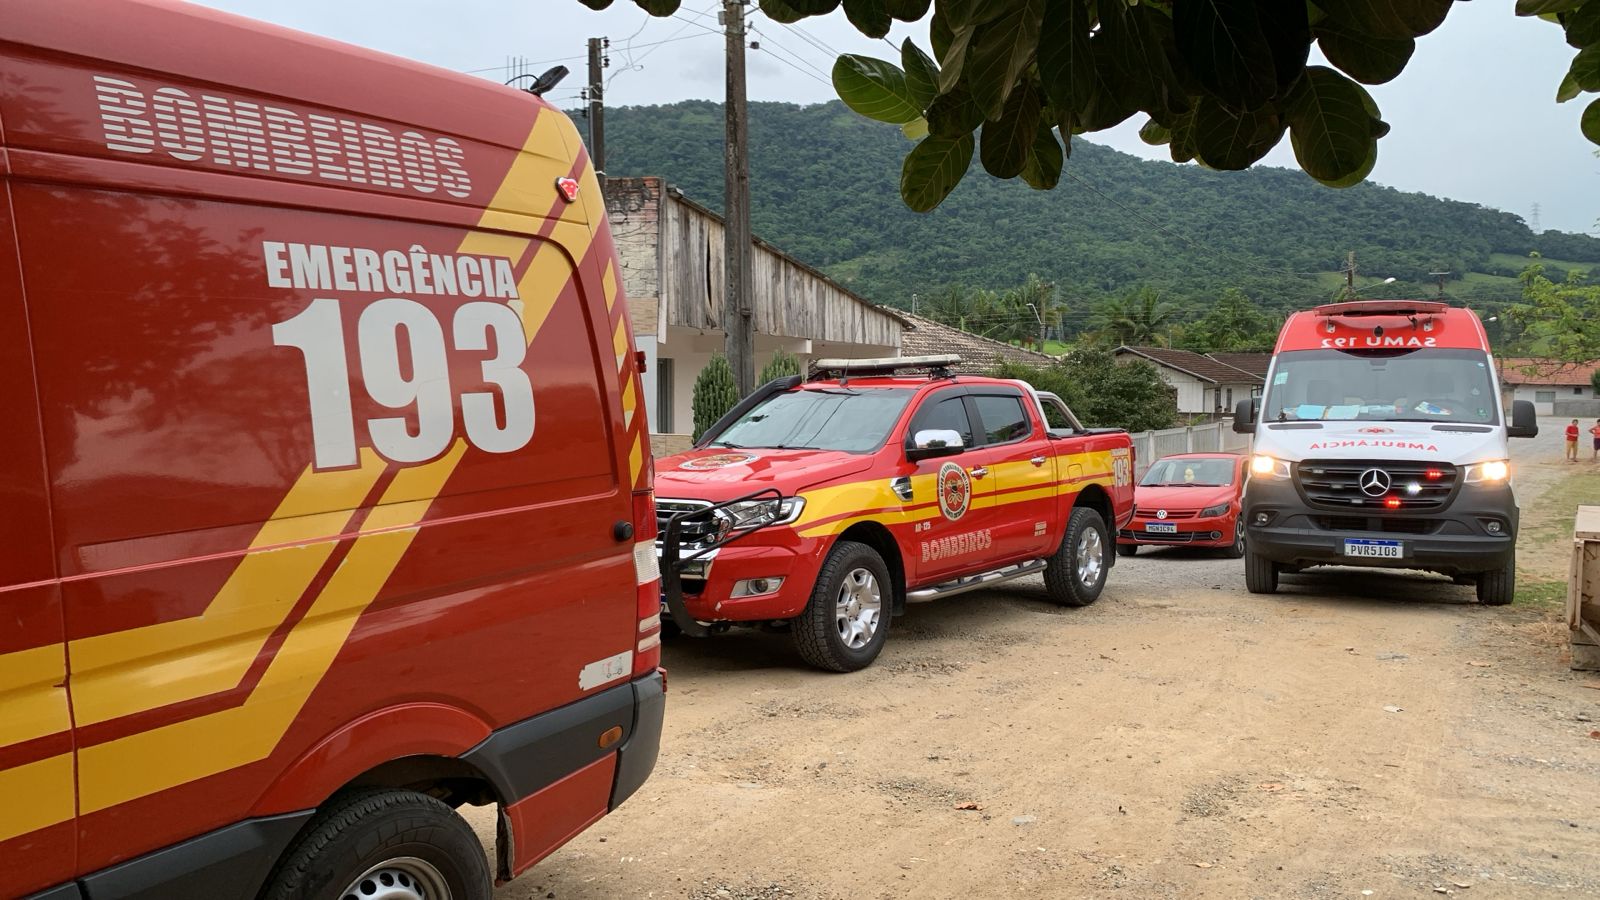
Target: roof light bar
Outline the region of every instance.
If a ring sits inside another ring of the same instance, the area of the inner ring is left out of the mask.
[[[1326,304],[1314,308],[1313,313],[1320,317],[1357,316],[1370,315],[1407,316],[1439,314],[1444,312],[1450,308],[1448,303],[1436,301],[1404,300],[1361,300]]]
[[[812,372],[816,374],[827,372],[858,375],[869,374],[888,374],[909,370],[946,370],[961,363],[962,357],[952,354],[939,355],[861,359],[818,359],[811,364]]]

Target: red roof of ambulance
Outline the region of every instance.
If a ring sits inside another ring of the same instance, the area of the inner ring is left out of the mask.
[[[1292,314],[1283,328],[1274,352],[1319,349],[1339,349],[1358,350],[1435,348],[1488,350],[1488,339],[1480,320],[1471,310],[1423,300],[1364,300],[1325,305]]]

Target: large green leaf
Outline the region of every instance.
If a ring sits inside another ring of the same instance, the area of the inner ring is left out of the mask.
[[[1578,96],[1582,90],[1574,80],[1569,72],[1563,78],[1558,87],[1556,98],[1558,103],[1564,103]]]
[[[938,69],[931,59],[908,37],[902,44],[902,62],[908,89],[913,100],[921,109],[926,110],[938,92]]]
[[[1570,79],[1585,91],[1600,91],[1600,44],[1580,51],[1574,59],[1568,72]]]
[[[1021,174],[1030,156],[1039,128],[1042,105],[1041,100],[1032,82],[1026,80],[1012,92],[999,119],[986,121],[981,132],[980,157],[985,170],[995,177],[1009,179]]]
[[[1581,128],[1584,135],[1593,143],[1600,145],[1600,99],[1595,99],[1584,111],[1581,118]]]
[[[1049,126],[1046,124],[1038,129],[1031,154],[1021,174],[1023,181],[1036,190],[1051,190],[1058,184],[1064,165],[1065,157],[1062,147]]]
[[[931,0],[887,0],[887,7],[892,17],[905,22],[916,22],[925,17],[931,5]]]
[[[788,5],[798,12],[805,16],[815,16],[828,14],[835,10],[840,4],[840,0],[784,0]]]
[[[908,85],[905,74],[890,62],[847,53],[837,59],[832,71],[832,79],[836,91],[845,104],[858,113],[869,118],[893,124],[904,124],[922,116],[923,109],[916,101]]]
[[[1254,108],[1273,98],[1279,89],[1272,44],[1263,26],[1259,13],[1262,5],[1254,0],[1173,0],[1173,27],[1177,52],[1201,85],[1215,97],[1235,106]]]
[[[965,69],[965,62],[976,26],[964,26],[954,32],[939,59],[939,79],[938,86],[940,93],[948,93],[960,81]]]
[[[901,126],[902,133],[908,140],[918,141],[930,135],[930,130],[927,118],[918,118]]]
[[[1517,0],[1515,7],[1516,14],[1522,16],[1532,16],[1569,11],[1576,8],[1586,0]]]
[[[591,9],[598,11],[605,10],[612,4],[613,0],[579,0],[579,2]]]
[[[927,109],[927,117],[931,133],[937,136],[952,138],[969,135],[984,122],[982,112],[972,98],[963,82],[950,91],[937,96]]]
[[[1600,44],[1600,2],[1590,1],[1572,12],[1567,18],[1564,28],[1569,45],[1580,49]]]
[[[681,4],[681,0],[633,0],[636,4],[652,16],[661,17],[671,16],[677,12]]]
[[[1090,32],[1093,21],[1084,0],[1047,0],[1037,57],[1040,77],[1046,95],[1055,110],[1073,113],[1084,108],[1093,92],[1095,75],[1090,38]]]
[[[1139,136],[1144,143],[1153,146],[1160,146],[1169,144],[1172,139],[1172,132],[1170,128],[1151,118],[1139,129]]]
[[[1338,183],[1365,169],[1369,172],[1376,150],[1376,137],[1381,125],[1369,111],[1373,108],[1370,96],[1357,84],[1334,70],[1313,65],[1289,97],[1286,110],[1293,148],[1301,167],[1314,178],[1324,183]]]
[[[759,6],[763,14],[775,21],[786,24],[791,24],[801,21],[809,16],[797,10],[785,0],[759,0]]]
[[[937,9],[944,14],[950,26],[956,30],[966,26],[977,25],[991,21],[1008,11],[1017,4],[1020,0],[938,0]]]
[[[1020,75],[1032,60],[1038,47],[1044,12],[1044,0],[1020,0],[1004,15],[978,27],[972,39],[965,63],[964,79],[987,119],[998,118]]]
[[[937,207],[959,183],[970,166],[974,150],[974,140],[970,133],[958,138],[947,138],[934,135],[925,139],[913,149],[904,162],[901,179],[901,197],[908,207],[917,212],[927,212]]]
[[[1279,91],[1277,96],[1281,97],[1302,77],[1308,60],[1312,38],[1308,6],[1304,3],[1261,3],[1259,14],[1263,29],[1273,50],[1274,63]]]
[[[1274,109],[1268,108],[1245,111],[1233,111],[1213,97],[1203,97],[1194,110],[1193,141],[1197,159],[1210,168],[1233,171],[1242,170],[1258,161],[1280,141],[1285,125]]]
[[[886,0],[843,0],[843,5],[848,19],[857,30],[871,38],[882,38],[888,34],[892,21]]]
[[[1394,39],[1420,36],[1431,32],[1441,24],[1450,9],[1452,0],[1316,0],[1316,4],[1333,19],[1346,26],[1373,36]]]
[[[1408,63],[1417,45],[1414,38],[1391,39],[1375,37],[1352,29],[1330,20],[1318,26],[1315,31],[1319,44],[1328,60],[1351,77],[1365,84],[1383,84],[1398,76]]]

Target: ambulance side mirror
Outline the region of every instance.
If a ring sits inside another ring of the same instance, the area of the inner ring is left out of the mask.
[[[1256,420],[1259,413],[1259,399],[1254,397],[1249,399],[1241,400],[1236,404],[1233,421],[1233,429],[1236,433],[1251,434],[1256,431]]]
[[[1507,436],[1513,438],[1532,438],[1537,436],[1539,431],[1537,421],[1536,409],[1533,402],[1525,400],[1516,400],[1512,402],[1511,415],[1511,421],[1507,430]]]

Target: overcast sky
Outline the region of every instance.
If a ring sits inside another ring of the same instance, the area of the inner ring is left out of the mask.
[[[1600,164],[1578,127],[1585,98],[1557,106],[1554,93],[1574,54],[1556,25],[1514,17],[1511,0],[1458,2],[1441,29],[1422,39],[1409,67],[1395,82],[1371,89],[1393,131],[1380,142],[1379,159],[1372,181],[1507,210],[1530,220],[1536,203],[1545,229],[1592,232],[1600,215]],[[576,103],[588,36],[611,38],[608,105],[654,104],[693,98],[721,99],[723,91],[722,41],[716,31],[720,0],[687,0],[675,18],[652,19],[627,0],[598,13],[570,0],[205,0],[204,4],[437,65],[504,80],[508,59],[521,59],[536,73],[560,61],[574,72],[551,97],[563,106]],[[840,12],[793,28],[754,14],[752,24],[762,49],[748,54],[750,99],[813,103],[835,98],[827,77],[834,50],[897,58],[886,43],[866,39],[853,30]],[[1092,139],[1144,157],[1166,159],[1165,148],[1146,147],[1136,136],[1142,115]],[[1287,138],[1264,163],[1294,166]],[[926,25],[897,28],[892,40],[911,35],[926,48]]]

